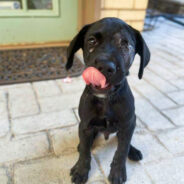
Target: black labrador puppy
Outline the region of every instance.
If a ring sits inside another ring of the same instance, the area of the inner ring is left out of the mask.
[[[84,26],[71,42],[68,48],[68,52],[66,70],[70,69],[73,63],[74,53],[82,47],[83,51],[84,60],[86,67],[94,67],[103,73],[107,80],[108,86],[104,89],[90,85],[86,87],[80,100],[79,110],[79,114],[81,121],[79,127],[79,134],[80,142],[78,146],[79,158],[76,164],[71,170],[72,182],[76,184],[82,184],[87,181],[90,168],[91,154],[90,149],[96,136],[99,132],[103,132],[106,140],[110,133],[117,132],[118,145],[111,165],[111,169],[109,177],[109,181],[113,184],[122,184],[127,180],[126,171],[126,161],[127,157],[132,160],[137,161],[142,160],[142,153],[130,144],[133,132],[136,125],[136,119],[134,103],[134,98],[127,82],[126,76],[128,75],[129,69],[133,62],[136,53],[140,54],[140,66],[138,75],[140,80],[143,75],[143,71],[150,59],[150,53],[148,48],[140,33],[118,18],[104,18],[94,23]]]

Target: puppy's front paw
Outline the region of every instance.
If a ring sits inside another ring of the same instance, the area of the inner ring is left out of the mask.
[[[86,165],[79,161],[78,161],[71,170],[70,174],[72,178],[73,179],[71,179],[73,183],[78,184],[83,184],[87,181],[88,177],[88,173],[90,168],[90,166]]]
[[[126,182],[127,178],[126,174],[126,170],[125,168],[123,169],[116,168],[112,168],[110,174],[108,178],[111,183],[112,184],[124,184]]]

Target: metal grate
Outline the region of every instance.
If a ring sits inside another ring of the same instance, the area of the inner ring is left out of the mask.
[[[144,25],[144,30],[147,31],[151,30],[155,28],[159,17],[163,17],[183,26],[184,26],[184,24],[182,19],[184,19],[184,3],[178,2],[180,1],[170,0],[156,0],[158,1],[153,0],[149,0],[148,7],[146,14],[145,24]]]
[[[70,76],[77,76],[81,74],[83,69],[83,65],[80,60],[76,57],[75,58],[74,64],[71,70],[68,73],[65,69],[66,57],[66,47],[57,47],[53,48],[40,48],[34,49],[16,50],[12,50],[0,51],[0,85],[4,84],[8,84],[25,82],[29,82],[41,80],[55,79],[59,78],[63,78],[69,75]]]

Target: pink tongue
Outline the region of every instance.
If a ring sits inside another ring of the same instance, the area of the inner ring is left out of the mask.
[[[96,68],[92,67],[89,67],[84,70],[82,75],[84,80],[88,86],[89,85],[92,84],[94,86],[101,86],[99,87],[103,88],[107,87],[106,80],[105,76],[98,70]]]

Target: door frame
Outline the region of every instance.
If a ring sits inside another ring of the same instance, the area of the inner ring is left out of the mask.
[[[82,27],[86,24],[92,23],[93,22],[99,19],[100,18],[100,14],[101,2],[103,0],[78,0],[78,5],[79,3],[78,10],[78,28],[80,31],[81,27]]]
[[[100,14],[101,0],[78,0],[78,31],[86,24],[92,23],[100,18]],[[50,47],[55,47],[68,46],[71,40],[66,40],[68,41],[49,42],[44,43],[40,43],[28,44],[30,43],[22,44],[16,44],[6,45],[0,46],[0,50],[5,50],[26,49],[31,48]],[[54,15],[53,13],[53,16],[56,16],[56,14]],[[55,12],[57,12],[56,10]]]

